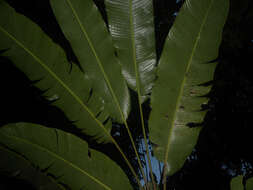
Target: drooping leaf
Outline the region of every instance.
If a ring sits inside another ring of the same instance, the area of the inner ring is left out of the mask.
[[[239,176],[232,178],[232,179],[230,183],[230,186],[231,190],[244,190],[243,183],[243,176]]]
[[[28,182],[34,187],[37,189],[44,190],[64,190],[64,187],[58,183],[51,177],[44,174],[43,171],[36,170],[26,159],[16,153],[1,146],[0,147],[0,173],[9,177],[20,179],[24,180]]]
[[[0,3],[0,49],[8,50],[2,54],[12,60],[15,65],[28,76],[31,81],[38,81],[35,86],[46,92],[43,94],[50,100],[55,102],[52,103],[63,110],[69,119],[75,121],[75,125],[79,128],[83,130],[85,134],[96,137],[97,141],[109,141],[108,136],[106,135],[101,123],[99,124],[99,119],[102,123],[108,119],[109,115],[105,107],[103,98],[94,93],[90,93],[92,89],[90,82],[84,75],[77,66],[73,64],[72,70],[70,72],[70,66],[66,59],[64,52],[59,46],[53,43],[51,39],[46,36],[39,27],[28,19],[21,15],[16,13],[14,10],[1,0]],[[111,125],[110,120],[106,125],[106,130],[110,132]]]
[[[248,179],[247,178],[246,185],[246,190],[253,190],[253,177],[252,177]]]
[[[202,104],[207,103],[208,99],[204,96],[210,91],[210,86],[200,85],[212,80],[216,64],[210,61],[217,59],[219,46],[221,41],[222,31],[228,11],[228,0],[208,0],[204,1],[194,0],[186,0],[177,17],[173,26],[170,31],[166,40],[164,49],[159,63],[158,72],[158,79],[155,84],[151,97],[151,103],[152,109],[149,122],[150,134],[151,141],[155,144],[154,151],[156,157],[160,160],[165,162],[168,174],[172,174],[182,166],[186,158],[191,152],[196,143],[200,131],[200,127],[191,128],[189,124],[200,124],[203,120],[205,113],[202,109]]]
[[[103,154],[92,149],[88,149],[88,144],[84,141],[68,133],[55,129],[46,128],[35,124],[23,123],[18,123],[16,124],[12,124],[5,126],[0,129],[0,143],[9,148],[23,155],[34,165],[42,169],[45,169],[45,173],[53,175],[58,183],[65,184],[72,189],[85,189],[89,190],[110,189],[121,189],[128,190],[132,188],[126,176],[116,163]]]
[[[105,105],[109,112],[118,122],[123,122],[121,112],[126,120],[129,110],[129,96],[127,86],[121,73],[121,67],[115,56],[111,37],[106,28],[105,24],[94,3],[90,0],[51,0],[50,2],[56,17],[61,28],[66,37],[70,42],[73,49],[78,59],[86,74],[92,83],[93,91],[103,97]]]
[[[155,52],[155,43],[153,9],[153,1],[151,0],[105,0],[105,2],[108,18],[110,31],[113,38],[114,45],[117,51],[117,54],[122,64],[123,68],[123,74],[131,88],[137,91],[136,77],[138,78],[140,85],[140,91],[142,96],[146,95],[151,92],[151,90],[155,76],[154,72],[155,70],[156,55]]]

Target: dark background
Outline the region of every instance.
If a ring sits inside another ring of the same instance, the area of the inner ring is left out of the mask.
[[[253,0],[230,0],[230,12],[223,33],[223,40],[221,45],[218,59],[219,63],[216,70],[212,90],[209,95],[211,100],[206,108],[210,110],[205,118],[204,125],[197,144],[194,150],[185,163],[184,167],[179,172],[167,179],[168,189],[173,190],[205,189],[206,190],[229,190],[230,181],[232,177],[239,175],[244,175],[245,180],[249,177],[253,176],[253,157],[251,153],[252,142],[253,106],[253,81],[251,68],[253,51],[253,33],[252,29],[253,17]],[[63,130],[71,132],[83,138],[89,142],[90,147],[104,151],[110,149],[114,154],[108,155],[116,161],[124,168],[131,179],[133,178],[112,145],[99,146],[92,141],[89,137],[81,135],[79,132],[65,116],[63,112],[57,108],[52,106],[43,97],[43,92],[33,87],[31,82],[19,70],[15,68],[7,58],[0,57],[0,85],[1,89],[0,94],[0,107],[1,111],[0,120],[0,126],[12,122],[17,122],[22,121],[39,123],[51,127],[64,126]],[[57,43],[63,47],[66,52],[68,59],[78,64],[78,61],[74,55],[70,45],[63,35],[50,8],[48,0],[8,0],[9,4],[14,7],[19,12],[26,15],[35,22]],[[154,4],[157,53],[159,58],[161,52],[164,40],[175,18],[174,12],[178,12],[183,2],[174,0],[154,0]],[[137,164],[134,160],[134,153],[129,145],[126,131],[119,125],[115,123],[112,133],[131,159],[133,164],[137,169]],[[31,185],[24,181],[7,177],[0,173],[0,189],[8,189],[21,188],[21,185],[26,186],[26,189],[32,189]],[[128,121],[132,127],[138,123],[138,110],[136,107],[136,111],[131,113]],[[141,137],[141,131],[135,127],[132,130],[137,144],[139,144]],[[94,0],[102,13],[104,19],[106,20],[106,16],[103,4],[103,0]],[[150,110],[147,101],[144,105],[146,121]],[[133,102],[136,102],[136,94],[131,92]],[[134,179],[131,183],[135,184]]]

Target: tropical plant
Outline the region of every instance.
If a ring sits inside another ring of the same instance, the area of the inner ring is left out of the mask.
[[[140,189],[159,189],[154,178],[148,144],[150,140],[153,145],[153,151],[156,158],[164,163],[163,178],[160,185],[166,190],[166,177],[173,174],[180,169],[196,143],[206,111],[203,106],[208,100],[206,95],[210,89],[209,81],[212,80],[222,36],[222,31],[228,11],[228,0],[186,0],[179,13],[164,43],[163,51],[158,63],[156,59],[153,17],[153,0],[105,0],[109,31],[94,3],[90,0],[50,0],[51,7],[64,34],[71,45],[80,65],[72,63],[71,70],[64,51],[47,36],[36,24],[17,12],[2,0],[0,0],[0,52],[9,59],[34,82],[34,86],[42,90],[46,99],[62,110],[65,114],[83,134],[90,136],[99,145],[112,143],[118,150],[138,183]],[[37,187],[42,189],[133,189],[129,181],[122,169],[113,161],[102,153],[89,147],[84,140],[70,133],[31,123],[14,123],[3,126],[0,130],[0,135],[1,169],[15,176],[19,175],[23,176]],[[146,148],[152,186],[148,180],[130,130],[127,120],[131,107],[129,88],[136,92],[143,135]],[[139,165],[139,169],[134,168],[117,142],[110,134],[114,123],[123,124],[127,131]],[[145,133],[147,127],[144,120],[142,103],[150,99],[152,109],[148,123],[149,135]],[[144,186],[140,180],[144,179]],[[35,180],[35,176],[40,180]]]
[[[247,179],[247,181],[246,179],[245,181],[243,176],[239,176],[232,178],[230,186],[231,186],[231,190],[252,190],[253,188],[253,179],[252,177]],[[243,180],[244,181],[246,182],[244,184]]]

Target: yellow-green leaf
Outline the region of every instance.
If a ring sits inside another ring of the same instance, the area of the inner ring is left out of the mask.
[[[253,190],[253,177],[252,177],[248,179],[247,178],[246,185],[246,190]]]
[[[232,178],[232,179],[230,183],[230,186],[231,190],[244,190],[243,183],[243,176],[239,176]]]

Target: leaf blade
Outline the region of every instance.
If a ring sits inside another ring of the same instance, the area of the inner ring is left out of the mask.
[[[85,188],[90,189],[116,189],[120,187],[124,184],[125,189],[132,189],[127,178],[123,172],[116,164],[103,154],[89,148],[92,157],[88,157],[88,146],[86,142],[72,135],[56,129],[51,129],[34,124],[24,123],[19,123],[17,124],[11,124],[0,129],[1,143],[10,148],[22,154],[34,164],[42,168],[48,168],[46,172],[48,174],[53,174],[58,182],[59,183],[63,183],[74,189],[81,189],[85,183]],[[111,178],[112,174],[117,180]]]
[[[11,59],[16,66],[28,76],[31,81],[38,81],[35,86],[46,92],[43,95],[50,100],[55,100],[52,104],[57,106],[63,110],[69,119],[74,120],[77,127],[83,130],[84,133],[93,137],[100,137],[96,140],[99,142],[106,142],[111,141],[108,136],[111,126],[109,124],[105,130],[104,126],[100,123],[108,119],[109,113],[104,108],[103,99],[95,94],[93,93],[90,99],[89,99],[91,88],[90,82],[83,74],[77,66],[73,65],[71,73],[69,74],[70,66],[62,49],[44,34],[39,27],[27,19],[23,16],[18,14],[4,2],[0,0],[0,19],[0,49],[9,49],[2,54]],[[104,112],[97,119],[95,115],[100,112]],[[89,127],[84,128],[85,124],[89,124]],[[22,27],[23,32],[19,32]]]
[[[252,190],[253,188],[253,177],[251,177],[247,179],[246,184],[246,190]]]
[[[151,141],[158,146],[154,148],[155,154],[160,161],[165,161],[169,175],[177,171],[183,164],[186,158],[190,153],[195,145],[201,128],[191,128],[187,127],[187,123],[201,123],[205,114],[201,109],[201,105],[209,100],[204,96],[210,90],[210,86],[207,87],[200,85],[212,79],[216,63],[207,63],[210,61],[216,59],[221,38],[222,28],[224,24],[228,10],[228,0],[219,1],[215,0],[210,0],[201,2],[194,0],[187,0],[184,4],[166,40],[164,50],[159,64],[158,73],[158,77],[151,96],[151,103],[152,109],[149,122]]]
[[[27,181],[31,184],[36,188],[39,189],[47,190],[54,189],[59,190],[63,190],[65,189],[52,178],[48,176],[44,175],[43,171],[39,171],[32,167],[32,166],[26,159],[14,152],[5,148],[2,146],[0,146],[0,156],[1,154],[0,161],[0,173],[3,173],[8,176]]]
[[[231,190],[243,190],[244,189],[243,182],[243,176],[239,176],[232,178],[232,179],[230,183],[230,186]]]
[[[118,112],[121,110],[125,119],[127,118],[130,109],[129,105],[130,105],[128,90],[124,80],[121,74],[121,68],[117,60],[114,55],[111,38],[106,29],[106,27],[96,7],[91,1],[69,0],[60,1],[57,0],[50,1],[55,15],[66,37],[71,43],[71,45],[81,65],[92,82],[92,86],[94,91],[104,98],[106,108],[109,110],[110,114],[116,121],[121,122],[123,121],[122,115]],[[111,104],[112,100],[115,104]]]
[[[127,81],[129,85],[133,90],[137,91],[137,84],[136,80],[139,80],[140,86],[140,91],[142,96],[144,96],[151,92],[151,90],[155,77],[155,65],[156,61],[155,46],[154,32],[153,13],[153,2],[149,0],[141,0],[137,1],[135,0],[131,2],[127,1],[119,0],[106,0],[105,2],[108,18],[109,23],[109,27],[118,56],[123,66],[123,74]],[[136,69],[138,73],[136,74]]]

